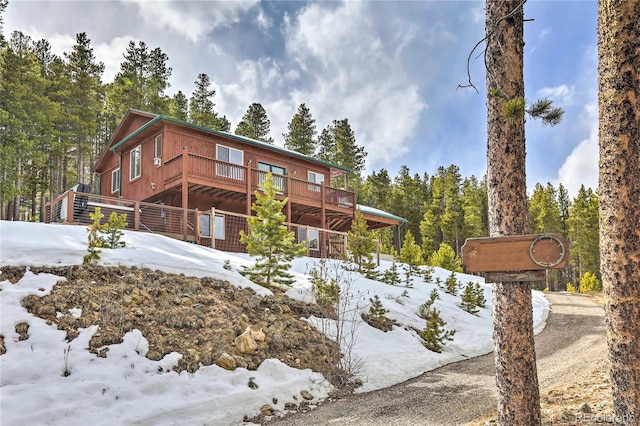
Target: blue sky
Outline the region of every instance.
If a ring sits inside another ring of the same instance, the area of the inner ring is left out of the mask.
[[[439,166],[458,165],[463,176],[482,176],[486,169],[486,117],[483,63],[475,55],[471,64],[472,79],[481,93],[456,87],[467,82],[466,60],[471,48],[484,37],[484,2],[464,1],[279,2],[235,1],[21,1],[11,0],[4,16],[4,32],[20,30],[35,39],[48,38],[56,54],[71,50],[77,32],[87,32],[97,57],[107,67],[102,81],[109,82],[118,70],[129,40],[142,40],[151,48],[160,47],[169,57],[169,65],[173,68],[168,95],[180,90],[190,97],[198,73],[207,72],[216,90],[216,110],[230,118],[233,130],[252,102],[260,102],[266,109],[277,146],[283,144],[282,135],[300,103],[306,103],[316,121],[318,133],[335,119],[349,118],[358,143],[367,150],[367,173],[385,168],[394,177],[401,165],[407,165],[412,173],[433,174]],[[525,4],[525,31],[525,88],[528,101],[547,96],[566,111],[562,124],[549,128],[534,120],[527,123],[527,175],[530,188],[537,183],[563,183],[574,197],[580,185],[597,188],[597,3],[593,1],[530,1]]]

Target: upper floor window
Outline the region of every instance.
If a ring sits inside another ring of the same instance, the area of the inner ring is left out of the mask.
[[[218,161],[225,162],[223,163],[218,162],[216,165],[216,175],[237,180],[244,181],[243,151],[221,145],[217,145],[216,152],[216,157]],[[230,164],[223,164],[228,163]]]
[[[111,191],[112,193],[116,192],[120,190],[120,168],[117,168],[111,172]]]
[[[221,145],[217,145],[217,152],[216,157],[218,160],[238,165],[243,165],[243,151]]]
[[[310,191],[319,192],[320,192],[320,187],[324,182],[324,175],[322,174],[311,171],[308,171],[308,182],[312,183],[317,185],[308,185]]]
[[[264,173],[260,173],[258,178],[258,182],[260,186],[261,186],[267,173],[272,173],[272,178],[273,184],[281,191],[285,191],[286,180],[285,175],[287,170],[283,167],[274,165],[262,162],[258,162],[258,169]]]
[[[154,142],[154,157],[157,158],[162,158],[162,134],[160,134],[155,137]]]
[[[130,180],[133,180],[141,176],[141,145],[136,146],[130,153]]]

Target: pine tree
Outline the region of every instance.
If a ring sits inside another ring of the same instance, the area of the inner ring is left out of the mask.
[[[473,292],[475,297],[476,305],[481,308],[485,308],[486,306],[486,300],[482,286],[478,283],[473,283],[472,286]]]
[[[457,293],[458,285],[458,281],[456,277],[455,272],[451,272],[451,273],[446,279],[444,284],[445,286],[445,292],[451,295],[456,295]]]
[[[405,263],[408,267],[408,274],[410,275],[414,274],[417,270],[419,265],[423,264],[422,251],[419,245],[416,244],[413,236],[410,230],[406,232],[404,240],[398,259],[400,262]]]
[[[441,353],[447,341],[452,341],[455,334],[455,330],[449,330],[445,329],[446,323],[440,316],[440,312],[434,308],[430,308],[426,315],[428,318],[425,328],[421,331],[420,335],[424,341],[423,345],[429,350],[437,353]]]
[[[357,266],[358,272],[363,273],[375,268],[375,264],[373,261],[373,254],[376,250],[376,243],[373,239],[371,234],[368,230],[368,225],[361,212],[357,209],[355,217],[352,223],[351,229],[348,233],[348,249],[351,259]]]
[[[170,102],[169,107],[169,115],[174,118],[179,120],[186,121],[189,119],[188,108],[189,101],[182,91],[179,91],[175,93]]]
[[[210,89],[210,80],[208,75],[204,73],[200,73],[195,82],[195,88],[189,101],[189,121],[197,125],[217,130],[228,131],[228,128],[225,129],[225,125],[228,125],[228,121],[220,119],[214,110],[215,105],[212,100],[216,93],[214,89]]]
[[[476,292],[475,292],[472,284],[468,283],[464,288],[463,292],[461,296],[461,300],[460,307],[467,312],[474,315],[479,312],[477,301]]]
[[[445,243],[441,243],[439,249],[430,256],[428,261],[429,265],[436,267],[441,267],[441,268],[456,272],[462,272],[461,262],[459,258],[451,247]]]
[[[381,279],[383,283],[391,285],[399,285],[401,281],[400,280],[400,276],[397,264],[393,262],[391,267],[383,272]]]
[[[260,103],[252,103],[249,107],[242,119],[238,124],[235,131],[235,134],[272,144],[274,143],[273,138],[268,136],[270,132],[270,121],[264,108]]]
[[[316,121],[312,116],[309,110],[304,103],[300,104],[296,113],[288,124],[288,132],[283,135],[285,143],[284,147],[308,156],[314,156],[317,148],[316,129]]]
[[[351,190],[358,190],[362,184],[362,172],[365,166],[365,159],[367,154],[363,147],[357,145],[355,135],[347,118],[340,120],[334,120],[332,124],[328,126],[322,131],[318,141],[319,146],[318,155],[320,159],[351,169],[351,173],[347,177],[347,188]],[[335,180],[332,184],[338,187],[341,182]]]
[[[600,259],[598,215],[599,202],[598,197],[591,189],[585,189],[583,184],[579,190],[577,195],[574,199],[569,211],[569,238],[572,244],[572,250],[569,262],[574,268],[575,274],[572,280],[575,282],[588,271],[599,276],[600,268]]]
[[[390,311],[384,307],[377,293],[374,297],[369,299],[370,304],[369,313],[370,317],[377,319],[382,319],[386,318],[386,314]]]
[[[284,213],[282,211],[288,200],[287,198],[279,201],[276,197],[277,189],[273,183],[272,175],[268,173],[265,177],[260,190],[255,191],[256,200],[251,206],[257,215],[247,219],[250,229],[250,235],[240,230],[240,241],[247,246],[247,252],[252,256],[257,257],[255,265],[244,272],[254,282],[267,287],[274,285],[292,286],[294,277],[289,273],[290,263],[295,257],[304,255],[306,251],[305,243],[295,243],[295,233],[287,230]]]

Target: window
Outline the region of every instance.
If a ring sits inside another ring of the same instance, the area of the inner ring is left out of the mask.
[[[216,156],[217,160],[223,162],[231,164],[226,164],[218,162],[216,165],[216,175],[238,180],[244,180],[243,151],[221,145],[217,145]]]
[[[117,192],[120,190],[120,168],[117,168],[111,172],[111,191],[112,193]]]
[[[200,237],[211,238],[211,215],[207,214],[199,214]],[[215,230],[215,239],[225,239],[225,217],[222,215],[215,215]]]
[[[309,185],[309,190],[312,191],[316,192],[320,192],[320,187],[324,182],[324,175],[322,174],[311,171],[308,171],[308,182],[312,183],[317,185]]]
[[[160,134],[155,137],[154,144],[154,158],[162,158],[162,134]]]
[[[274,184],[281,192],[285,191],[286,180],[285,176],[286,172],[286,168],[261,162],[258,162],[258,170],[265,172],[259,174],[259,186],[262,184],[267,173],[272,173],[272,179]]]
[[[133,180],[141,176],[141,146],[139,145],[130,152],[130,180]]]
[[[307,228],[298,228],[298,242],[307,241],[308,249],[313,250],[319,250],[319,230],[315,229]],[[306,240],[308,235],[308,241]]]

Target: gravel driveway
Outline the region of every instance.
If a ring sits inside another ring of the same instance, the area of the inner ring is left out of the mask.
[[[497,397],[493,353],[442,367],[400,384],[373,392],[353,395],[321,406],[306,413],[291,414],[284,418],[271,420],[268,424],[289,425],[430,425],[459,425],[490,413],[497,405]],[[560,383],[569,378],[574,379],[583,372],[588,373],[595,362],[606,357],[606,341],[603,309],[586,296],[563,293],[548,293],[547,297],[552,305],[545,329],[535,338],[539,381],[542,388]]]

